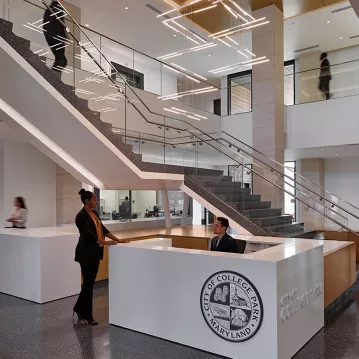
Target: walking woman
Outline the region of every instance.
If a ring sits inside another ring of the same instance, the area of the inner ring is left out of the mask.
[[[12,228],[19,228],[26,229],[28,211],[25,203],[25,199],[22,197],[16,197],[14,200],[14,208],[15,206],[14,212],[10,218],[6,220],[7,222],[12,223]]]
[[[104,244],[109,246],[127,242],[120,240],[107,230],[100,220],[98,215],[95,209],[98,204],[97,196],[92,192],[82,189],[79,193],[82,202],[84,206],[82,210],[76,215],[76,225],[80,233],[79,241],[76,248],[75,257],[75,261],[79,263],[81,268],[83,283],[81,291],[77,301],[72,311],[77,314],[79,320],[84,320],[90,325],[96,325],[99,323],[94,320],[92,311],[93,303],[93,288],[97,274],[100,262],[103,258]],[[111,238],[111,241],[106,241],[105,237]]]

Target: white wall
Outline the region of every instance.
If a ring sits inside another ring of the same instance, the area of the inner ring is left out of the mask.
[[[117,191],[115,190],[102,190],[101,192],[100,190],[101,205],[104,205],[104,209],[103,207],[104,212],[108,213],[112,213],[114,209],[117,213],[118,211],[118,199],[116,199],[117,195]]]
[[[222,131],[229,133],[229,134],[251,146],[253,142],[252,119],[252,112],[240,114],[222,117]],[[224,137],[229,140],[229,137]]]
[[[54,162],[29,144],[17,142],[3,141],[3,156],[4,164],[2,176],[4,184],[4,201],[2,202],[4,210],[4,217],[8,217],[12,214],[14,197],[21,196],[25,198],[29,209],[28,227],[44,227],[56,225],[56,166]]]
[[[359,157],[352,158],[328,159],[325,162],[325,179],[326,189],[331,192],[358,207],[359,207],[359,193],[358,189],[359,177]],[[349,228],[356,230],[359,230],[359,221],[352,218],[350,218],[348,224]],[[349,207],[344,207],[358,215],[359,211]],[[339,204],[343,205],[342,200]],[[344,214],[344,216],[348,216]]]
[[[157,201],[157,196],[156,191],[139,191],[135,190],[137,191],[132,191],[132,212],[140,212],[140,216],[138,217],[144,217],[144,215],[148,206],[151,206],[151,210],[154,205],[158,204]]]
[[[359,93],[359,61],[355,61],[359,59],[359,46],[353,46],[353,47],[341,49],[336,51],[328,52],[328,58],[331,64],[332,80],[330,83],[331,91],[334,98],[354,95]],[[350,62],[342,65],[334,65],[337,64],[345,63],[346,62]]]
[[[358,143],[359,123],[358,119],[359,107],[359,100],[358,96],[352,96],[326,101],[322,101],[292,106],[287,107],[287,121],[286,125],[287,129],[286,149],[307,148],[326,146],[342,145]]]

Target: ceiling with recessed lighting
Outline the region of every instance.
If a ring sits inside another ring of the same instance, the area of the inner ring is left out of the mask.
[[[70,0],[74,5],[82,7],[82,24],[89,24],[91,28],[155,58],[159,58],[165,63],[178,69],[187,69],[189,76],[198,79],[205,78],[209,80],[219,78],[228,73],[220,69],[231,64],[239,64],[256,58],[251,55],[252,40],[250,31],[236,33],[229,36],[230,40],[224,36],[220,38],[209,37],[210,33],[199,26],[178,11],[168,14],[182,16],[174,20],[179,24],[168,21],[167,25],[162,22],[169,19],[158,15],[173,10],[166,1],[162,0],[104,0],[100,2],[93,0]],[[349,1],[340,3],[285,20],[284,36],[285,40],[285,61],[296,57],[296,50],[319,45],[316,50],[325,51],[352,46],[359,44],[359,37],[351,39],[354,35],[359,35],[359,20],[352,8],[341,11],[336,10],[350,6]],[[230,24],[223,24],[220,31],[242,24],[230,14],[223,6],[219,4],[222,10],[232,16]],[[249,17],[254,15],[246,16],[237,8],[236,14],[245,17],[248,22],[254,21]],[[242,5],[245,12],[248,7],[243,6],[243,1],[236,1]],[[215,7],[207,11],[216,11]],[[259,59],[262,54],[255,54]],[[327,4],[334,1],[323,1]],[[92,39],[98,40],[95,34]],[[240,71],[237,67],[233,72]]]

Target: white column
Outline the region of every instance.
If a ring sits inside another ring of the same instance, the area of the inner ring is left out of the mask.
[[[189,200],[190,198],[188,194],[184,193],[184,199],[182,215],[181,222],[181,226],[186,226],[187,224],[188,213],[189,205]]]
[[[202,219],[203,207],[200,203],[193,199],[193,225],[202,225]]]
[[[165,214],[166,228],[170,228],[172,227],[171,216],[170,212],[168,195],[167,190],[161,190],[162,200],[163,205]]]
[[[256,18],[266,17],[270,23],[253,29],[252,38],[252,51],[259,57],[266,56],[269,61],[265,63],[254,65],[252,70],[253,102],[253,147],[279,162],[284,163],[285,134],[284,131],[284,50],[283,27],[283,14],[275,4],[255,11],[252,15]],[[280,207],[284,205],[284,196],[282,192],[273,185],[255,175],[253,179],[254,193],[262,195],[262,200],[266,200],[271,201],[273,206]],[[269,171],[256,167],[256,171],[260,173],[265,177],[280,185],[276,178]]]
[[[300,174],[311,182],[325,189],[325,160],[322,158],[309,158],[307,159],[302,159],[300,165]],[[325,228],[326,220],[324,216],[320,214],[316,211],[310,208],[303,203],[300,203],[300,221],[304,223],[306,230],[324,230]],[[324,205],[326,203],[320,200],[318,196],[314,196],[317,202],[317,205],[314,201],[303,195],[298,196],[306,203],[312,206],[325,213],[325,208],[319,205],[320,204]],[[323,196],[326,194],[322,191],[317,187],[313,186],[312,188],[318,193]],[[311,187],[308,182],[307,186]]]
[[[76,179],[61,167],[57,165],[56,170],[56,224],[59,226],[63,224],[67,224],[74,223],[76,215],[82,207],[82,204],[78,193],[82,187],[82,183]]]

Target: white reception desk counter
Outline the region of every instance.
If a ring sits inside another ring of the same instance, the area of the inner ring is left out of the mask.
[[[113,247],[109,249],[110,281],[110,323],[119,326],[169,340],[203,350],[232,358],[271,359],[289,359],[324,326],[323,261],[323,241],[242,236],[238,238],[248,239],[248,247],[271,247],[254,253],[241,255],[176,248],[172,248],[172,240],[159,238],[139,241]]]
[[[60,230],[41,228],[37,229],[0,229],[0,292],[28,300],[38,303],[43,303],[62,298],[78,294],[81,288],[81,278],[80,267],[74,260],[75,247],[78,241],[78,233],[68,233],[64,227]]]

